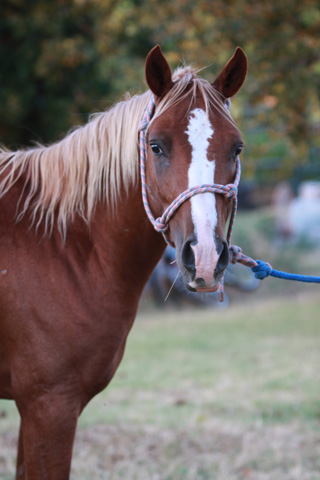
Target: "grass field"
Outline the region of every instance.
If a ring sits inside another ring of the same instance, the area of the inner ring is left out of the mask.
[[[130,335],[124,360],[109,388],[93,400],[81,417],[75,447],[72,475],[72,480],[246,480],[320,480],[320,297],[318,293],[304,293],[298,295],[248,303],[254,296],[247,297],[247,303],[236,304],[224,311],[192,309],[162,312],[147,310],[140,313]],[[15,449],[18,421],[13,403],[2,401],[0,405],[0,480],[13,479]]]

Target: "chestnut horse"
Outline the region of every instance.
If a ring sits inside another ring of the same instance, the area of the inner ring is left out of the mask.
[[[177,195],[195,185],[207,183],[227,184],[233,182],[243,140],[229,113],[229,100],[243,84],[247,69],[246,55],[238,48],[213,84],[201,79],[191,67],[179,68],[174,75],[157,45],[149,54],[146,61],[146,79],[149,89],[146,93],[119,103],[108,111],[97,115],[86,125],[75,130],[57,144],[12,152],[2,149],[0,157],[0,397],[15,400],[21,419],[18,447],[16,479],[63,480],[69,478],[73,444],[78,417],[88,402],[110,382],[123,356],[127,336],[133,324],[142,290],[166,247],[162,235],[155,231],[146,214],[142,200],[139,167],[138,129],[150,100],[154,98],[155,110],[148,128],[146,190],[152,215],[159,217]],[[176,257],[186,288],[198,291],[215,291],[229,260],[224,231],[233,201],[219,194],[203,193],[183,203],[170,222],[167,236],[176,249]]]

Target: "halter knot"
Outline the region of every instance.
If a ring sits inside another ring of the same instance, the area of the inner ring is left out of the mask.
[[[242,251],[240,247],[233,245],[232,244],[229,248],[229,253],[230,263],[234,264],[239,263],[248,267],[253,268],[257,267],[258,265],[258,261],[256,261],[250,257],[242,253]]]
[[[162,219],[162,217],[158,217],[155,221],[154,225],[154,229],[158,232],[163,234],[168,230],[169,226],[169,224],[164,222]]]
[[[238,194],[238,188],[236,184],[229,184],[225,186],[225,195],[227,198],[236,199],[236,198]]]
[[[240,247],[233,245],[229,247],[229,254],[230,262],[231,264],[235,264],[241,259],[242,255],[242,250]]]

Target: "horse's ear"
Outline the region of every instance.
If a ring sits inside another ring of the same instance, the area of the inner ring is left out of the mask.
[[[170,89],[173,86],[171,70],[165,58],[162,53],[159,44],[150,51],[147,57],[146,62],[145,70],[146,80],[149,87],[152,92],[159,98],[163,97]]]
[[[239,47],[237,47],[233,55],[230,59],[226,64],[224,68],[220,74],[214,82],[213,85],[225,98],[229,98],[236,94],[243,84],[245,80],[247,72],[247,58],[243,50]]]

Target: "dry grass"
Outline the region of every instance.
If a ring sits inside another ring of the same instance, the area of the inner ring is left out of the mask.
[[[267,480],[312,480],[320,479],[320,434],[295,424],[266,427],[262,425],[246,427],[217,422],[209,427],[182,429],[171,429],[155,427],[146,427],[139,429],[132,427],[97,427],[80,432],[76,446],[77,454],[75,458],[73,473],[73,479],[99,478],[103,479],[162,480],[203,480],[207,479],[240,480],[244,479]]]
[[[122,479],[131,480],[242,480],[250,479],[259,480],[320,480],[320,433],[295,423],[275,426],[253,425],[247,427],[217,422],[209,426],[193,429],[171,429],[152,426],[139,427],[127,425],[117,426],[97,426],[79,430],[75,446],[72,474],[72,479],[83,480],[91,479],[116,480]],[[2,480],[12,478],[8,472],[13,472],[15,451],[15,433],[6,433],[0,437],[0,468]]]

